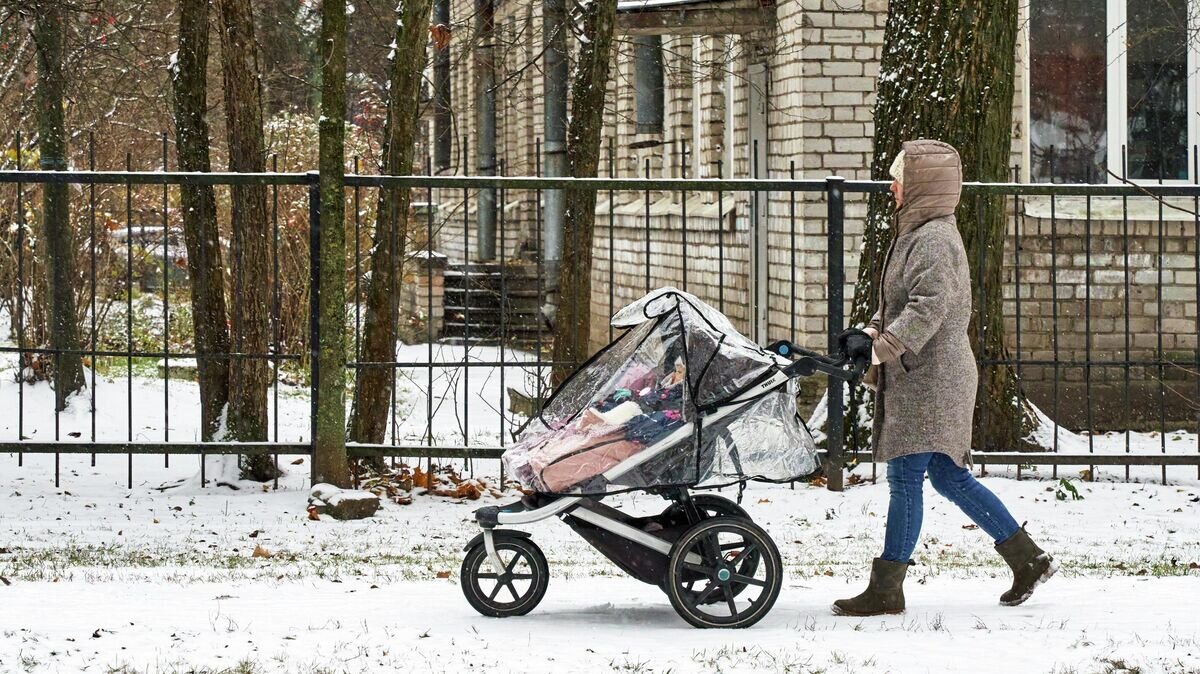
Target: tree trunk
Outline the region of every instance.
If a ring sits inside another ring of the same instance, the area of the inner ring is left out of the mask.
[[[410,189],[380,189],[372,248],[360,362],[395,362],[399,285],[406,249],[410,200]],[[392,59],[382,155],[381,173],[388,175],[411,175],[419,110],[417,102],[426,52],[426,36],[432,0],[402,0],[398,8],[399,18],[395,38],[395,52]],[[349,430],[350,437],[354,442],[379,444],[385,440],[392,394],[393,367],[359,367],[357,371]]]
[[[967,181],[1005,181],[1010,153],[1018,0],[891,0],[886,28],[877,102],[872,174],[875,179],[888,179],[887,170],[905,140],[927,137],[945,141],[959,149]],[[966,197],[958,210],[958,221],[971,267],[976,299],[969,333],[978,358],[1006,360],[1001,294],[1004,241],[1007,222],[1003,197]],[[975,450],[1021,448],[1035,421],[1011,367],[999,366],[982,370],[976,406],[973,443]],[[874,313],[883,258],[893,236],[891,198],[878,194],[870,198],[864,245],[850,324],[863,325]],[[865,404],[860,390],[852,401],[848,420],[858,419],[856,406]],[[870,429],[848,428],[864,444]],[[986,321],[981,335],[981,309]]]
[[[233,353],[255,356],[232,358],[230,365],[229,403],[226,420],[229,438],[239,441],[262,441],[267,439],[267,391],[270,377],[266,358],[269,336],[270,250],[271,232],[267,209],[267,190],[265,185],[236,185],[231,188],[231,295],[234,299],[231,315],[231,340]],[[264,172],[265,152],[258,62],[250,0],[217,0],[220,28],[225,113],[229,151],[229,170],[236,172]],[[275,469],[270,455],[242,457],[242,475],[250,479],[265,480],[274,477]]]
[[[324,0],[322,4],[321,45],[322,64],[321,115],[319,125],[321,224],[320,236],[319,317],[319,375],[316,386],[318,393],[314,465],[314,481],[348,487],[350,482],[345,447],[345,386],[346,248],[344,226],[344,161],[346,94],[346,0]]]
[[[560,297],[555,324],[553,384],[557,385],[571,373],[573,363],[582,363],[589,355],[592,257],[596,191],[585,189],[567,189],[565,197],[564,243],[559,274]],[[568,129],[567,161],[570,174],[574,178],[596,177],[599,163],[605,106],[616,16],[616,0],[597,0],[585,6],[582,33],[586,38],[581,44],[571,89],[572,112]]]
[[[42,237],[46,247],[45,268],[49,301],[49,348],[57,350],[81,350],[78,335],[74,290],[78,279],[75,261],[75,244],[66,184],[43,184]],[[36,97],[39,134],[40,166],[43,170],[67,170],[66,139],[64,125],[63,18],[60,2],[43,2],[35,8],[34,40],[36,45],[38,70]],[[81,354],[77,353],[54,353],[52,377],[57,411],[66,409],[68,397],[84,387]]]
[[[200,394],[201,441],[213,441],[229,396],[229,362],[224,356],[230,349],[224,291],[224,276],[213,186],[184,184],[180,188],[183,226],[190,286]],[[176,146],[179,170],[189,172],[210,172],[209,131],[206,115],[207,66],[209,41],[209,0],[180,0],[178,8],[180,21],[177,60],[171,75],[176,131]]]

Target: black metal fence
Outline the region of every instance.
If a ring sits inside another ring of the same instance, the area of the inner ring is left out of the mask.
[[[58,485],[61,454],[126,454],[131,487],[135,454],[200,455],[221,454],[303,455],[312,453],[316,313],[305,309],[320,252],[317,173],[232,173],[0,171],[0,189],[11,189],[5,229],[11,232],[8,312],[17,344],[0,342],[0,354],[17,358],[15,409],[6,409],[0,453],[53,454]],[[612,313],[626,298],[660,285],[673,284],[750,318],[742,323],[760,339],[785,337],[830,348],[844,323],[847,254],[857,249],[846,231],[847,213],[869,193],[886,191],[886,182],[778,179],[651,179],[348,175],[348,286],[355,303],[346,313],[354,336],[347,369],[388,368],[394,383],[386,443],[348,445],[350,455],[457,461],[474,471],[474,461],[497,459],[521,420],[515,398],[527,396],[535,407],[548,386],[547,326],[528,328],[530,296],[542,302],[545,272],[541,258],[521,250],[540,250],[544,192],[569,188],[593,189],[603,197],[597,220],[592,314]],[[1053,425],[1043,453],[1001,451],[975,455],[979,465],[1084,466],[1159,466],[1200,465],[1200,444],[1170,439],[1174,429],[1200,423],[1200,352],[1197,348],[1200,256],[1200,185],[1060,185],[968,184],[965,199],[1001,195],[1013,220],[1006,245],[1005,311],[1011,343],[1009,358],[979,362],[981,368],[1009,367],[1041,387],[1040,399],[1050,420],[1073,415],[1072,428],[1087,430],[1086,447]],[[198,442],[194,428],[171,419],[191,415],[192,388],[177,384],[189,361],[210,357],[178,343],[187,303],[171,302],[179,252],[172,242],[171,188],[184,184],[268,185],[271,217],[271,346],[266,353],[229,353],[218,357],[261,359],[272,369],[270,437],[257,443]],[[72,185],[79,230],[88,240],[79,263],[85,274],[82,355],[90,361],[86,423],[45,407],[47,384],[32,384],[31,362],[61,353],[30,339],[33,269],[26,258],[31,232],[30,191],[48,182]],[[372,201],[379,189],[412,188],[422,204],[423,226],[410,226],[411,257],[393,262],[426,290],[390,317],[416,342],[388,361],[363,361],[360,340]],[[455,270],[461,307],[435,291],[447,278],[433,253],[437,247],[473,247],[475,195],[495,193],[497,257],[490,269],[468,264]],[[867,451],[843,451],[843,390],[829,383],[827,465],[840,467],[846,459],[870,460]],[[818,286],[822,329],[804,329],[795,299]],[[821,264],[800,269],[801,239],[824,231]],[[98,385],[107,404],[124,394],[123,437],[113,437],[112,413],[98,405]],[[1119,410],[1098,425],[1096,389],[1102,386]],[[145,204],[156,203],[159,239],[148,235]],[[441,312],[443,328],[453,317],[461,329],[448,344],[435,316]],[[777,312],[764,329],[788,334],[760,335],[756,316]],[[509,272],[521,267],[529,271],[520,295]],[[1130,209],[1147,203],[1158,212],[1148,221]],[[829,487],[841,488],[842,470],[830,470]],[[1100,425],[1121,429],[1117,438],[1099,436]],[[1134,426],[1157,433],[1152,448]],[[474,306],[471,291],[495,301]],[[486,331],[478,327],[488,315],[496,320]],[[976,278],[979,297],[989,290]]]

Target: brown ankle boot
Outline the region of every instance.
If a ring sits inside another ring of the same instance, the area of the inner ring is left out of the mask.
[[[853,598],[836,600],[831,607],[835,615],[863,617],[903,613],[905,609],[905,601],[902,587],[908,567],[907,563],[889,561],[877,558],[873,562],[869,585],[864,592]]]
[[[1000,597],[1000,603],[1005,606],[1016,606],[1026,601],[1033,593],[1035,589],[1056,573],[1058,566],[1052,557],[1033,542],[1023,526],[1015,534],[995,546],[997,551],[1011,568],[1014,576],[1012,587]]]

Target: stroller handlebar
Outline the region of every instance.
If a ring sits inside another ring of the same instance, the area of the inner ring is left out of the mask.
[[[835,378],[849,382],[856,381],[862,376],[869,364],[869,359],[856,359],[853,363],[845,353],[823,354],[805,349],[785,340],[781,340],[768,345],[766,349],[780,356],[794,360],[783,371],[791,377],[802,376],[810,376],[818,371]]]

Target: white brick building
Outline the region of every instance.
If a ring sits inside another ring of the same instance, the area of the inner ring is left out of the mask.
[[[616,59],[611,80],[605,144],[612,149],[612,174],[623,176],[688,177],[727,177],[868,178],[875,121],[872,116],[887,0],[623,0]],[[1107,167],[1135,179],[1197,181],[1193,149],[1200,139],[1200,62],[1187,21],[1190,0],[1032,0],[1021,8],[1011,161],[1022,181],[1105,182]],[[749,334],[762,341],[787,336],[816,347],[824,342],[826,287],[826,208],[823,196],[777,192],[756,203],[745,194],[614,194],[600,194],[595,236],[593,335],[597,344],[606,341],[610,296],[618,307],[652,287],[675,284],[718,304]],[[1054,325],[1042,325],[1040,315],[1087,314],[1069,301],[1084,301],[1082,288],[1070,297],[1041,297],[1052,270],[1063,284],[1074,274],[1111,272],[1123,230],[1110,219],[1085,255],[1084,203],[1056,201],[1054,231],[1063,247],[1049,251],[1048,200],[1022,200],[1009,240],[1008,305],[1010,331],[1016,335],[1016,265],[1021,252],[1023,358],[1044,357]],[[542,137],[541,3],[495,0],[497,33],[497,154],[509,176],[536,173],[536,139]],[[1129,293],[1138,297],[1127,313],[1133,330],[1157,330],[1159,312],[1172,318],[1161,326],[1170,349],[1196,355],[1196,270],[1194,261],[1171,270],[1162,291],[1131,276]],[[452,172],[473,172],[474,157],[460,139],[476,137],[470,46],[472,2],[452,3],[454,146]],[[660,33],[665,86],[661,132],[638,133],[633,34]],[[505,256],[537,248],[539,219],[534,194],[505,194],[504,201]],[[464,259],[462,194],[441,195],[445,223],[437,243],[453,259]],[[1167,212],[1162,253],[1191,259],[1197,249],[1194,217]],[[852,283],[866,202],[852,197],[847,204],[846,274]],[[1136,202],[1132,217],[1155,218],[1129,226],[1138,253],[1158,253],[1157,212]],[[1085,327],[1064,321],[1056,327],[1079,333],[1058,351],[1083,356]],[[1093,292],[1126,294],[1123,270],[1120,281],[1095,275]],[[1124,325],[1106,325],[1109,358],[1125,357],[1110,344]],[[1114,217],[1112,201],[1094,206]]]

